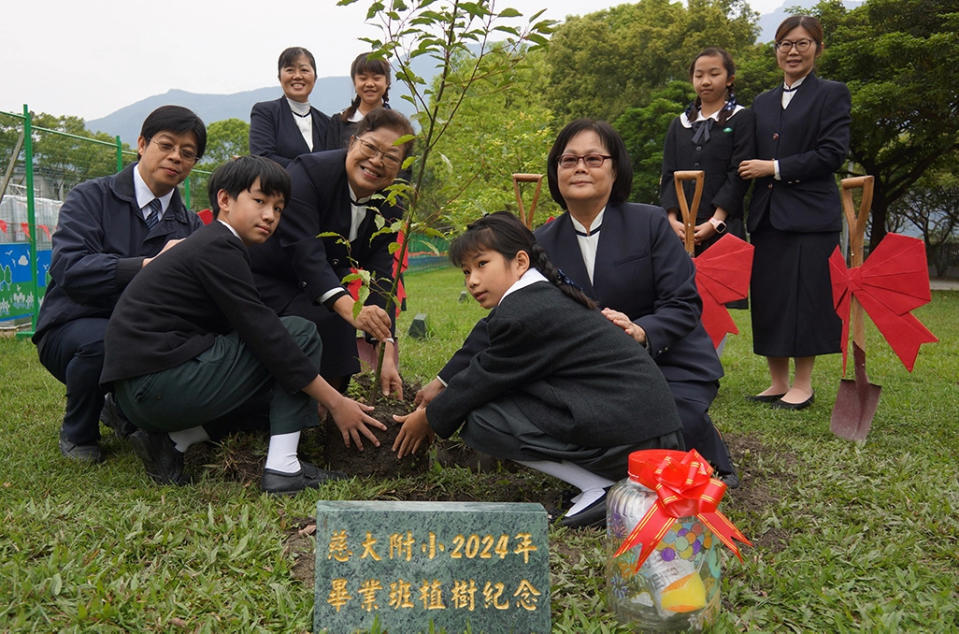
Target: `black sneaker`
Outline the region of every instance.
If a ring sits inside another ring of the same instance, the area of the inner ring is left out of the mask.
[[[103,406],[100,415],[100,419],[107,427],[111,428],[116,436],[120,438],[127,438],[137,430],[137,427],[131,423],[121,411],[112,393],[108,393],[105,397]]]
[[[320,484],[328,481],[346,479],[347,475],[341,472],[323,470],[310,463],[300,460],[301,469],[294,473],[285,473],[265,468],[261,480],[261,490],[270,494],[295,494],[306,488],[318,488]]]
[[[726,484],[728,490],[737,489],[740,485],[740,479],[737,473],[734,470],[733,472],[717,474],[717,478]]]
[[[129,439],[135,453],[143,462],[148,475],[156,482],[160,484],[187,484],[190,480],[184,476],[184,454],[176,450],[175,445],[166,432],[154,433],[138,429],[130,435]]]
[[[78,462],[95,463],[99,463],[103,461],[103,455],[97,442],[87,443],[75,443],[67,439],[61,434],[59,438],[59,448],[62,455],[67,458]]]

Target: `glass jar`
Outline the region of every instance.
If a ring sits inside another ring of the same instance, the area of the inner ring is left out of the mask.
[[[721,561],[720,556],[721,542],[695,517],[678,518],[662,538],[638,572],[634,570],[640,551],[639,545],[617,557],[613,555],[656,500],[657,495],[631,476],[613,486],[607,495],[607,565],[606,576],[609,604],[619,620],[643,631],[669,631],[698,630],[713,622],[720,608]]]

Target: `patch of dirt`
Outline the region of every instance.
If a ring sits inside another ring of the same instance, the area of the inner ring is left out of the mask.
[[[316,524],[314,518],[301,518],[293,521],[293,525],[289,530],[283,546],[284,555],[291,557],[293,561],[292,570],[293,579],[311,587],[314,585],[315,567],[315,556],[314,552]]]

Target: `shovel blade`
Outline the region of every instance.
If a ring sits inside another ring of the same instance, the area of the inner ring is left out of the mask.
[[[870,383],[865,370],[865,353],[858,345],[854,344],[855,380],[841,380],[831,418],[830,430],[837,436],[848,440],[860,442],[865,440],[871,427],[871,423],[877,409],[882,386]]]

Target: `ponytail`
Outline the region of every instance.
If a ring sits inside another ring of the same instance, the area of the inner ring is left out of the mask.
[[[590,309],[597,309],[596,303],[590,298],[569,278],[551,262],[542,246],[533,241],[530,251],[531,264],[541,272],[550,282],[556,286],[567,296]]]
[[[348,108],[347,108],[341,113],[340,117],[343,122],[346,123],[350,122],[356,111],[361,101],[359,94],[353,100]]]

